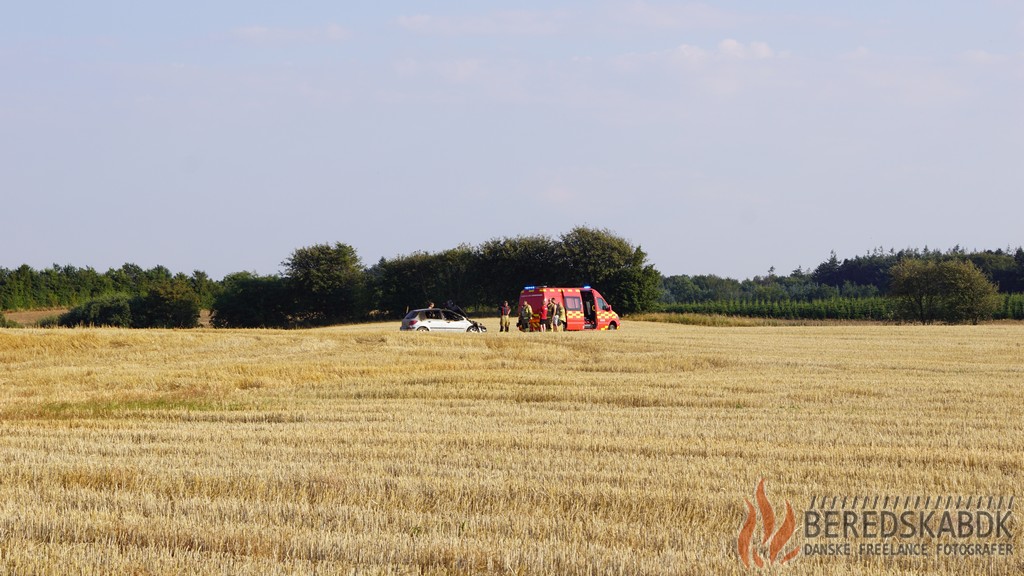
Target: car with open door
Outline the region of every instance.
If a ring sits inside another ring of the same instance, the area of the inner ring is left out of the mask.
[[[405,331],[437,331],[460,332],[486,332],[486,327],[482,324],[468,318],[462,314],[451,310],[440,308],[427,308],[409,311],[404,318],[400,330]]]

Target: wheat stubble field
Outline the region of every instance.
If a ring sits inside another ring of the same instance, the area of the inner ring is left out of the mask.
[[[0,330],[0,573],[8,574],[681,574],[748,573],[737,559],[737,536],[758,479],[765,477],[772,504],[804,509],[813,494],[988,494],[1024,496],[1024,326],[1009,323],[970,327],[860,326],[710,328],[628,321],[623,331],[595,334],[399,334],[395,322],[307,331]],[[1024,570],[1019,520],[1015,518],[1012,557],[911,559],[800,557],[770,573],[1014,574]]]

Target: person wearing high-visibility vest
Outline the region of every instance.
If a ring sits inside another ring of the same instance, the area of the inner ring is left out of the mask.
[[[509,332],[511,308],[506,299],[499,308],[500,323],[499,332]]]
[[[530,331],[530,325],[533,313],[532,308],[528,302],[523,302],[520,307],[520,311],[519,326],[522,331]]]
[[[558,319],[559,331],[566,331],[566,326],[567,314],[566,310],[564,306],[561,302],[556,301],[556,315]]]

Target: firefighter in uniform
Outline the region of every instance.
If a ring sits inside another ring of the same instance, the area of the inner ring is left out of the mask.
[[[510,324],[510,318],[511,308],[506,299],[499,308],[500,324],[499,332],[509,332]]]
[[[530,324],[533,313],[532,308],[528,302],[523,302],[520,307],[519,324],[520,329],[524,331],[530,331]]]
[[[567,315],[566,310],[564,306],[561,302],[556,301],[556,314],[558,329],[560,331],[566,331],[566,325]]]

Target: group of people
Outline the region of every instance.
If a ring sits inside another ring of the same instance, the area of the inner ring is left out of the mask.
[[[540,320],[539,327],[540,331],[550,331],[554,332],[565,331],[566,319],[566,311],[564,306],[554,298],[550,298],[538,311]],[[529,330],[534,313],[532,306],[527,302],[523,302],[519,309],[519,318],[517,326],[524,330]],[[498,308],[500,320],[500,332],[508,332],[510,327],[510,320],[512,309],[507,300]]]
[[[555,332],[566,330],[567,313],[563,304],[552,297],[545,302],[538,312],[539,318],[539,330]],[[517,327],[529,332],[534,312],[532,306],[524,301],[520,306]],[[506,300],[497,308],[500,319],[500,332],[509,332],[510,328],[513,309]],[[459,313],[466,317],[465,312],[456,304],[451,299],[445,303],[445,308]],[[427,308],[431,309],[435,307],[434,302],[428,302]]]

